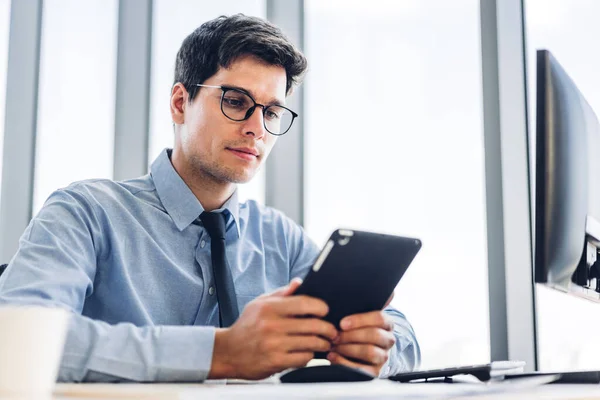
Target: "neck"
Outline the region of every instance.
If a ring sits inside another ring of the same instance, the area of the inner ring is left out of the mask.
[[[173,151],[171,159],[171,163],[176,171],[187,185],[206,211],[211,211],[220,208],[229,199],[236,189],[235,183],[220,181],[202,171],[198,171],[190,167],[189,163],[184,162],[181,153]]]

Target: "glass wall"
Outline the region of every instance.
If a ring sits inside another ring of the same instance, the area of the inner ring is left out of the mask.
[[[404,1],[374,0],[369,2],[341,0],[330,1],[306,0],[306,50],[310,65],[306,81],[306,198],[306,227],[309,234],[322,245],[334,228],[346,227],[422,238],[423,248],[397,288],[393,305],[406,314],[415,329],[422,348],[423,368],[487,362],[490,356],[483,140],[479,0],[408,0]]]
[[[173,130],[169,107],[170,93],[173,82],[174,67],[176,54],[185,38],[204,22],[222,15],[228,15],[239,13],[266,18],[266,0],[229,0],[217,2],[201,2],[194,0],[154,0],[153,12],[152,56],[151,75],[150,136],[149,162],[151,163],[164,147],[173,147]],[[247,184],[239,185],[240,201],[251,198],[264,203],[265,193],[265,169],[264,165],[255,178]]]
[[[44,0],[43,10],[36,151],[33,209],[34,215],[39,210],[50,193],[77,180],[93,178],[112,178],[113,164],[114,122],[118,13],[118,0]]]
[[[5,122],[4,118],[5,114],[6,74],[8,59],[8,45],[10,22],[10,10],[11,0],[0,0],[0,71],[5,71],[0,73],[0,154],[3,154],[4,132],[5,126]],[[0,188],[2,181],[2,163],[0,158]]]
[[[596,113],[600,116],[600,80],[597,73],[600,68],[600,52],[597,47],[600,36],[600,26],[597,21],[600,14],[600,2],[593,0],[525,0],[528,81],[529,119],[531,150],[535,149],[535,119],[536,49],[546,49],[550,51],[571,77]],[[600,365],[600,348],[597,344],[597,339],[600,335],[600,320],[593,317],[600,312],[600,304],[595,303],[543,287],[538,287],[536,291],[537,301],[538,334],[540,369],[551,370],[598,369]]]

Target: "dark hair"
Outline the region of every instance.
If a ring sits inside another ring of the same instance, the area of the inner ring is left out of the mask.
[[[215,74],[220,67],[226,68],[239,57],[246,55],[251,55],[260,59],[268,64],[280,66],[285,69],[287,78],[286,93],[288,95],[293,85],[299,84],[307,67],[307,62],[305,57],[289,40],[278,27],[267,21],[262,19],[241,14],[237,14],[229,17],[222,16],[204,23],[187,37],[183,42],[176,56],[174,83],[181,82],[189,93],[189,101],[193,101],[200,88],[194,84],[200,84]]]

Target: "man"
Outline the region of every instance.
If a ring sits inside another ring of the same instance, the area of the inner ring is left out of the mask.
[[[175,133],[174,148],[161,153],[146,176],[126,181],[92,180],[75,183],[52,194],[23,234],[18,251],[0,281],[0,302],[38,303],[66,308],[73,313],[58,378],[63,381],[198,381],[225,378],[261,379],[288,368],[304,366],[317,352],[327,352],[330,362],[352,366],[382,376],[414,368],[421,357],[414,333],[402,314],[392,309],[346,317],[340,331],[320,318],[329,312],[324,302],[304,296],[291,296],[320,251],[299,226],[279,212],[250,201],[238,204],[236,184],[250,180],[269,154],[277,138],[288,130],[297,115],[285,107],[285,99],[306,69],[306,59],[274,25],[257,18],[238,15],[208,21],[185,39],[177,55],[170,107]],[[215,233],[219,223],[225,232]]]

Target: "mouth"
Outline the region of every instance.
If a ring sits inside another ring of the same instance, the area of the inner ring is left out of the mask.
[[[245,160],[254,160],[258,158],[259,154],[257,150],[249,148],[227,148],[227,150],[231,152],[235,155]]]

